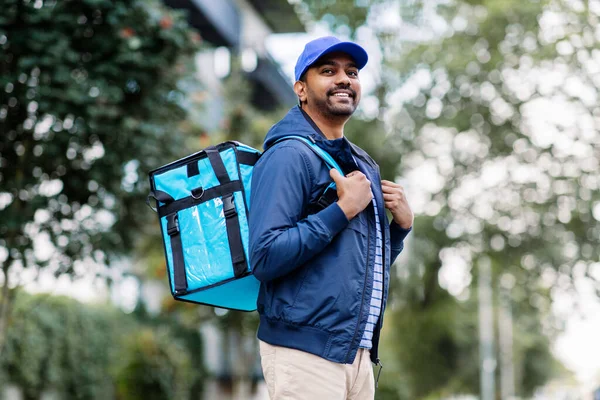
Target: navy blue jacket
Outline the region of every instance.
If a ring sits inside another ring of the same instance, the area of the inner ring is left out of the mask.
[[[258,338],[270,344],[299,349],[338,363],[353,363],[368,318],[373,281],[376,235],[374,212],[378,212],[382,226],[384,249],[384,302],[379,324],[373,335],[372,361],[377,363],[379,336],[388,293],[390,265],[403,249],[403,240],[409,232],[393,222],[388,225],[381,188],[381,180],[377,164],[362,150],[345,139],[327,140],[307,114],[298,107],[294,108],[268,132],[264,145],[265,151],[255,166],[251,185],[250,242],[250,258],[254,274],[261,282],[257,306],[260,317]],[[309,137],[336,159],[346,174],[357,169],[363,172],[369,180],[378,205],[377,211],[371,204],[350,222],[336,202],[311,215],[308,210],[330,183],[329,168],[307,145],[297,140],[288,140],[273,144],[277,139],[289,135]]]

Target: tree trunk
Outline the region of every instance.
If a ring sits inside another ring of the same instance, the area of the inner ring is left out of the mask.
[[[2,268],[4,276],[4,280],[0,297],[0,360],[2,358],[8,325],[8,321],[10,314],[12,306],[11,296],[9,288],[9,276],[8,272],[12,261],[10,255]]]

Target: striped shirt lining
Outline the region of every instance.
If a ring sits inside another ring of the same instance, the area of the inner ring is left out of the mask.
[[[359,346],[362,348],[372,349],[372,342],[373,332],[377,324],[381,311],[383,292],[383,270],[382,247],[382,237],[380,221],[377,211],[375,211],[375,220],[377,229],[376,246],[376,250],[374,268],[375,266],[373,287],[370,304],[370,309],[367,323]],[[377,210],[377,205],[374,195],[372,202],[375,210]]]

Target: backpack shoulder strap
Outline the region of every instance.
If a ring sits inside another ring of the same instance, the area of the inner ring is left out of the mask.
[[[287,140],[297,140],[303,143],[307,146],[318,156],[331,168],[335,168],[343,176],[345,175],[343,171],[336,161],[332,158],[330,154],[316,145],[316,144],[306,137],[290,135],[279,139],[274,143],[278,143]]]
[[[278,143],[287,140],[297,140],[303,143],[307,146],[318,156],[324,161],[329,168],[335,168],[343,177],[345,175],[342,169],[329,153],[319,147],[312,141],[306,137],[290,135],[279,139],[274,143]],[[325,189],[316,202],[309,207],[309,213],[312,214],[317,212],[320,210],[325,208],[337,200],[337,192],[335,182],[331,182]]]

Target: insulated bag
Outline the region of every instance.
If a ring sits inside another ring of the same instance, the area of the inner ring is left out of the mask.
[[[208,148],[149,172],[151,192],[145,202],[158,213],[166,259],[167,273],[173,297],[177,300],[209,305],[234,310],[255,311],[260,283],[253,275],[249,261],[249,245],[248,217],[250,210],[251,185],[253,168],[261,154],[258,150],[238,142],[229,141]],[[335,168],[343,174],[341,169],[330,155],[304,137],[288,136],[278,141],[292,139],[302,141],[331,168]],[[325,191],[318,202],[321,207],[328,205],[336,194],[333,182]],[[156,203],[156,209],[150,204],[152,198]]]

